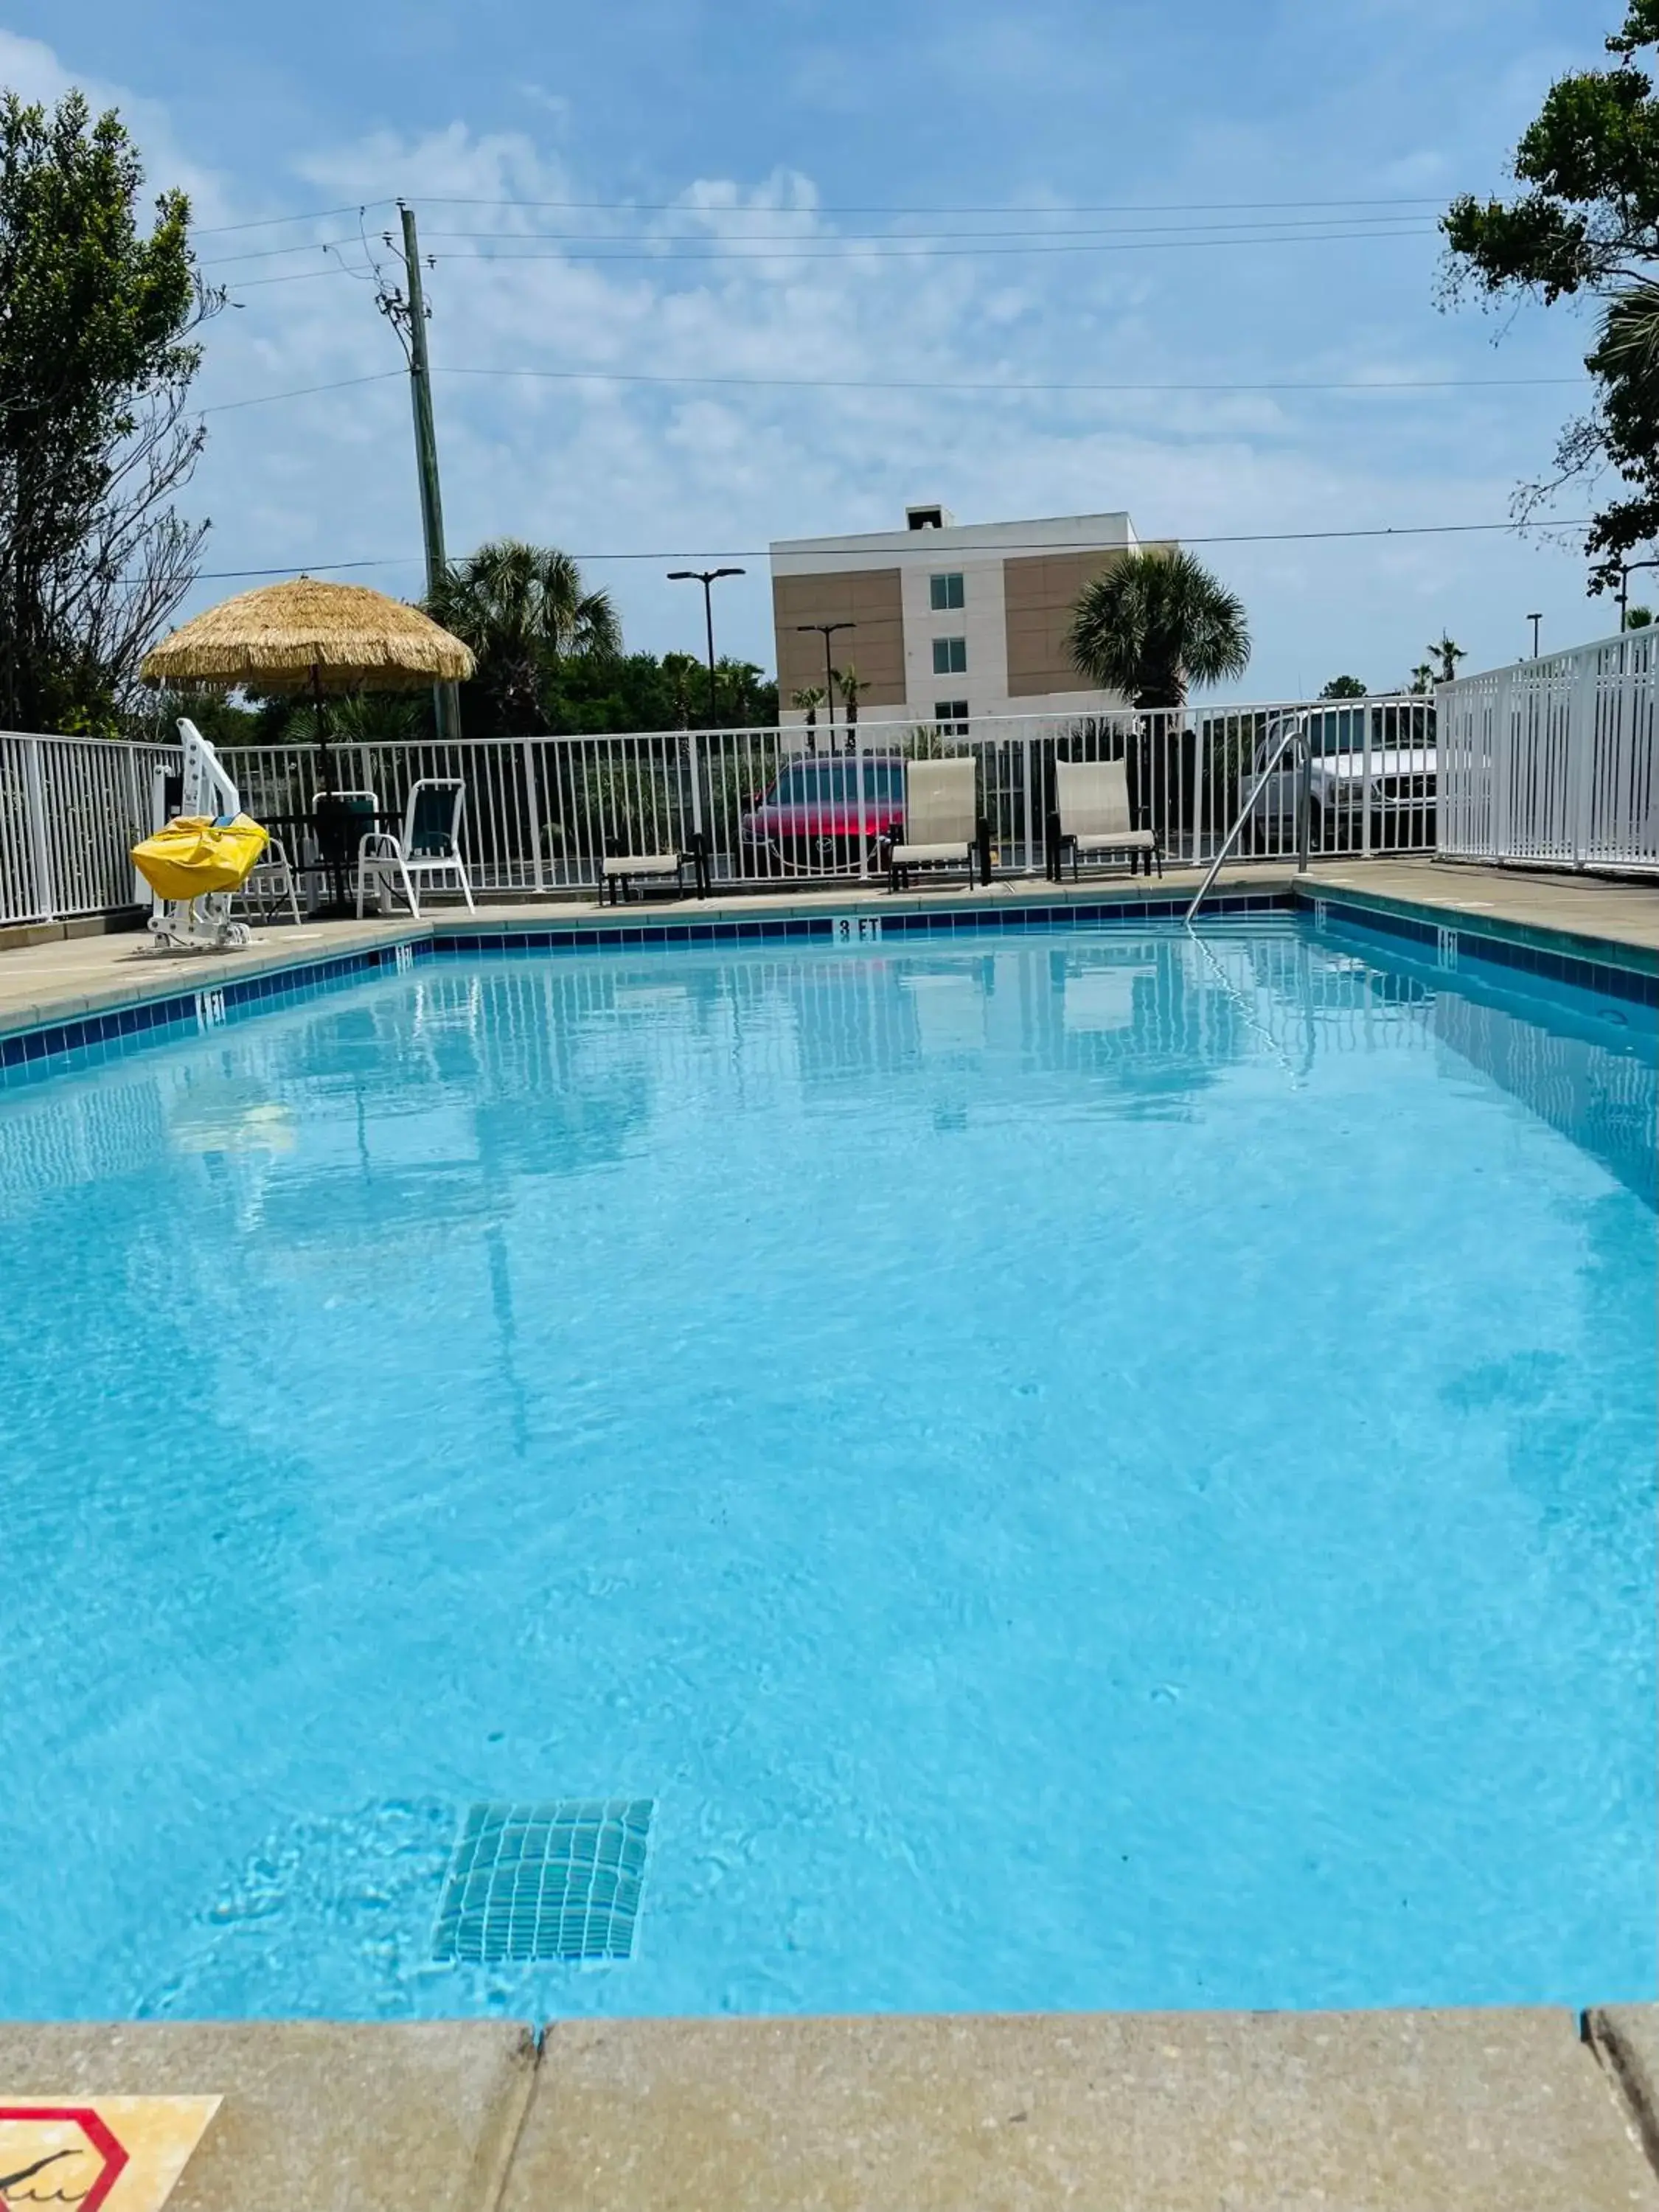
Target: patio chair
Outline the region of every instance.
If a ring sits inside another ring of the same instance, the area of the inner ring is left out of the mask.
[[[1149,877],[1155,861],[1162,876],[1162,851],[1155,830],[1132,827],[1126,763],[1121,760],[1100,762],[1054,761],[1054,809],[1048,823],[1048,874],[1051,880],[1060,881],[1065,854],[1069,847],[1076,881],[1080,860],[1127,855],[1133,876],[1143,854]]]
[[[470,879],[458,842],[465,799],[465,783],[459,778],[421,778],[410,787],[401,834],[374,829],[362,838],[358,849],[356,909],[362,918],[368,886],[374,883],[378,898],[393,897],[401,890],[415,919],[421,918],[416,884],[453,877],[470,912],[476,910]]]
[[[645,854],[627,852],[616,836],[607,839],[601,866],[600,902],[620,903],[628,897],[630,885],[638,883],[642,888],[665,884],[672,877],[678,896],[685,895],[685,871],[689,866],[693,872],[696,896],[702,898],[708,894],[709,877],[706,836],[696,831],[687,847],[669,852]]]
[[[903,828],[889,847],[888,887],[890,892],[908,883],[911,868],[926,864],[964,864],[970,883],[976,869],[982,885],[990,882],[988,827],[977,811],[975,759],[970,755],[905,763]]]
[[[355,867],[362,839],[379,826],[379,800],[373,789],[313,789],[309,854],[301,861],[301,874],[316,878],[319,895],[326,898],[331,892],[337,904],[348,897],[351,870]]]
[[[238,890],[230,895],[231,910],[257,914],[260,920],[274,920],[286,904],[296,927],[302,922],[296,876],[284,843],[273,835],[269,836],[262,855]]]

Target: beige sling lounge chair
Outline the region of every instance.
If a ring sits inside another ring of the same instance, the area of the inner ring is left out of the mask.
[[[889,850],[889,890],[896,890],[908,881],[909,871],[918,866],[961,864],[967,867],[970,883],[976,869],[981,884],[990,883],[988,827],[977,811],[977,766],[972,755],[940,759],[906,763],[903,829]]]

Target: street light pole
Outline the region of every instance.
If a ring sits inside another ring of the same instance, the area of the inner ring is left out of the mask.
[[[667,571],[668,580],[698,580],[704,591],[708,680],[708,716],[710,728],[714,727],[718,720],[716,667],[712,617],[712,583],[723,578],[744,575],[747,572],[741,567],[721,567],[711,571]]]
[[[836,632],[857,627],[856,622],[849,619],[825,623],[808,623],[796,625],[799,632],[816,632],[823,635],[824,644],[826,678],[826,709],[829,724],[828,732],[830,751],[834,752],[834,674],[831,659],[830,638]]]
[[[1542,617],[1541,613],[1534,611],[1526,617],[1533,625],[1532,653],[1531,657],[1535,660],[1540,656],[1540,628]]]

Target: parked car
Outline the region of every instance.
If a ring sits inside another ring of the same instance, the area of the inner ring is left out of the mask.
[[[904,818],[905,763],[902,756],[872,754],[862,759],[799,755],[785,761],[768,790],[740,820],[740,837],[744,875],[858,872],[861,843],[872,870],[884,864],[884,847]],[[858,775],[862,767],[862,799]]]
[[[1433,843],[1437,767],[1434,707],[1429,701],[1389,700],[1273,717],[1257,740],[1240,800],[1253,810],[1244,841],[1248,850],[1290,850],[1297,844],[1297,784],[1304,746],[1308,756],[1310,847],[1316,853],[1360,848],[1369,816],[1371,849],[1416,848]]]

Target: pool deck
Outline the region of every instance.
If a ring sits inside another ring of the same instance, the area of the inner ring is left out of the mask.
[[[216,2094],[224,2100],[167,2202],[181,2212],[1659,2212],[1659,2005],[1601,2008],[1310,2014],[1060,2014],[1009,2017],[563,2021],[536,2033],[502,2022],[0,2024],[0,2109],[13,2100]],[[411,937],[428,926],[366,921],[261,932],[246,952],[205,958],[155,958],[132,934],[77,936],[0,949],[0,1030],[13,1030]],[[1315,868],[1304,886],[1448,917],[1459,915],[1659,965],[1659,886],[1381,860]],[[1099,897],[1098,883],[1076,891],[1024,884],[891,901],[878,892],[710,900],[688,910],[700,918]],[[479,909],[490,930],[594,921],[598,908],[565,904]],[[1227,890],[1283,894],[1291,877],[1262,868],[1229,876]],[[653,905],[604,913],[608,925],[685,913]],[[1197,879],[1173,870],[1153,891],[1177,892]]]
[[[260,927],[246,951],[229,954],[157,956],[137,931],[56,936],[28,943],[7,942],[35,932],[0,933],[0,1032],[57,1022],[155,997],[462,926],[496,931],[591,925],[635,927],[666,921],[777,919],[832,912],[885,914],[963,906],[1058,906],[1190,894],[1200,880],[1195,872],[1170,869],[1162,879],[1107,878],[1059,887],[1028,879],[899,896],[854,886],[799,895],[723,895],[703,901],[635,902],[619,908],[568,900],[480,906],[475,917],[448,903],[421,922],[367,921]],[[1456,917],[1547,936],[1560,946],[1613,950],[1646,966],[1659,967],[1659,884],[1474,867],[1420,860],[1321,864],[1299,878],[1276,866],[1230,871],[1217,887],[1223,895],[1283,896],[1297,884],[1306,898],[1327,890],[1450,920]]]
[[[1642,2145],[1653,2136],[1659,2007],[1592,2014],[1586,2040],[1570,2011],[1540,2009],[1332,2014],[1103,2014],[557,2023],[539,2034],[502,2022],[361,2025],[302,2022],[0,2027],[0,2104],[208,2094],[223,2100],[168,2202],[179,2212],[1656,2212],[1659,2179]]]

